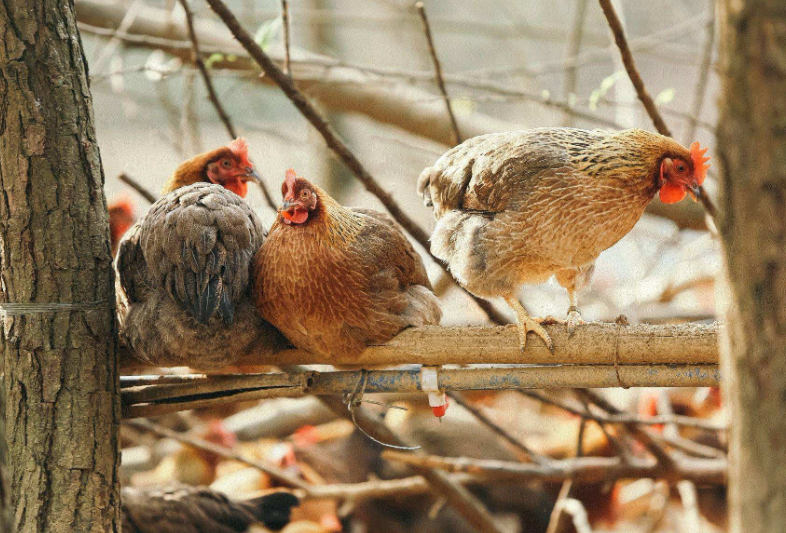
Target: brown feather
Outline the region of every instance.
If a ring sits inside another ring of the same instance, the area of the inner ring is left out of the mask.
[[[182,163],[173,173],[169,178],[163,187],[162,194],[167,194],[181,187],[201,182],[209,182],[207,177],[206,170],[208,164],[221,158],[232,155],[230,147],[224,146],[196,156]]]

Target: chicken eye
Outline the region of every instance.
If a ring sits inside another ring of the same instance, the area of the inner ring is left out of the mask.
[[[680,173],[681,173],[685,172],[686,168],[684,164],[682,163],[678,163],[676,166],[676,170]]]
[[[225,159],[223,161],[222,159],[221,165],[225,168],[230,168],[232,164],[231,163],[229,160]]]
[[[301,198],[306,199],[309,197],[310,191],[306,189],[301,192]]]

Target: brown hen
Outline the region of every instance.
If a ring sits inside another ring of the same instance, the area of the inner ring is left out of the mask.
[[[373,210],[343,207],[321,189],[289,170],[282,188],[284,203],[267,239],[254,260],[254,295],[258,311],[297,347],[317,353],[342,357],[358,355],[368,344],[387,341],[406,327],[437,324],[441,317],[440,305],[432,292],[423,262],[401,230],[388,216]]]
[[[121,242],[115,263],[118,283],[118,309],[122,336],[138,358],[148,363],[161,366],[186,366],[201,370],[212,370],[232,364],[241,356],[273,351],[285,343],[284,338],[256,314],[249,292],[250,262],[266,236],[259,218],[238,193],[246,195],[247,180],[258,179],[249,160],[245,142],[238,140],[225,147],[207,153],[185,162],[177,169],[163,191],[168,194],[153,204],[147,214],[130,229]]]
[[[709,167],[697,142],[689,150],[666,136],[635,129],[616,132],[567,128],[544,128],[486,135],[472,138],[444,154],[433,166],[423,170],[417,186],[427,205],[434,205],[437,223],[431,238],[431,251],[448,265],[453,276],[473,294],[483,297],[503,297],[516,314],[522,351],[525,345],[527,332],[535,331],[552,350],[553,344],[545,329],[529,316],[517,298],[521,285],[546,281],[553,274],[570,295],[568,331],[581,323],[576,293],[589,282],[596,258],[630,231],[658,190],[662,201],[672,203],[680,201],[689,192],[694,196]]]

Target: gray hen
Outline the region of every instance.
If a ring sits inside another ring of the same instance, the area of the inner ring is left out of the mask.
[[[249,295],[249,267],[252,258],[261,245],[266,234],[258,218],[242,198],[218,185],[196,183],[176,190],[157,201],[143,218],[132,227],[121,242],[115,265],[117,271],[119,316],[122,336],[138,358],[152,364],[164,366],[186,366],[202,370],[217,369],[233,363],[242,355],[254,353],[263,355],[282,346],[286,341],[274,328],[257,316]]]

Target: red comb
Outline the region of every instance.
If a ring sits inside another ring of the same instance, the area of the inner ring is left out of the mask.
[[[246,139],[242,137],[239,137],[229,143],[228,147],[232,152],[236,156],[240,159],[243,165],[246,166],[251,167],[252,165],[249,159],[248,152],[249,147]]]
[[[712,158],[703,156],[707,152],[708,148],[701,149],[699,142],[693,142],[690,147],[690,154],[694,166],[697,183],[700,185],[704,182],[708,170],[710,166],[707,162]]]
[[[127,195],[123,194],[109,202],[108,206],[108,210],[115,210],[124,212],[130,215],[134,215],[134,203]]]
[[[298,177],[294,169],[291,168],[286,171],[285,179],[285,183],[289,186],[293,186]]]

